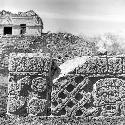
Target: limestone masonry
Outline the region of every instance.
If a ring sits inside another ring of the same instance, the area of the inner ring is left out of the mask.
[[[18,14],[14,14],[10,12],[4,10],[0,12],[0,35],[10,35],[8,36],[15,35],[28,35],[41,36],[42,31],[43,27],[43,23],[41,18],[32,10],[25,12],[19,12]]]

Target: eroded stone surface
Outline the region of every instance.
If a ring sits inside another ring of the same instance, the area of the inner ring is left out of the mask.
[[[29,53],[27,54],[11,54],[9,62],[9,75],[8,98],[8,102],[7,113],[21,115],[25,115],[29,114],[36,115],[40,114],[44,116],[46,116],[48,112],[47,112],[50,102],[50,94],[51,88],[48,89],[48,85],[49,87],[51,83],[51,73],[50,75],[51,67],[51,61],[50,54],[37,54]]]
[[[49,61],[49,63],[44,63],[40,61],[40,69],[37,69],[38,67],[34,61],[38,60],[36,54],[34,60],[31,55],[27,55],[28,59],[26,64],[24,63],[25,57],[22,62],[22,57],[27,56],[25,54],[20,56],[14,55],[13,56],[10,62],[10,83],[8,88],[10,101],[8,104],[8,113],[20,113],[24,114],[25,110],[27,114],[46,116],[46,115],[50,116],[66,117],[71,118],[75,117],[76,119],[80,117],[81,120],[87,121],[91,121],[91,124],[95,124],[95,121],[92,121],[95,118],[97,123],[102,124],[110,124],[110,119],[115,118],[123,118],[125,114],[125,90],[124,59],[125,57],[91,57],[78,67],[72,72],[70,72],[66,75],[60,78],[50,86],[48,76],[52,76],[51,72],[47,72],[52,68],[46,67],[50,65],[50,58],[44,59]],[[19,57],[17,62],[13,59]],[[106,121],[106,118],[109,118],[108,121]],[[32,65],[36,66],[35,69]],[[29,64],[29,70],[27,68]]]
[[[124,111],[125,111],[124,107],[125,99],[124,100],[125,92],[124,94],[125,87],[124,89],[125,84],[124,65],[124,61],[125,57],[115,57],[99,56],[101,57],[94,56],[96,57],[91,57],[86,60],[83,64],[76,68],[76,69],[65,76],[61,77],[54,83],[56,87],[53,87],[51,95],[51,99],[52,115],[55,116],[59,116],[63,117],[67,116],[72,117],[80,117],[90,119],[102,117],[120,117],[124,116]]]

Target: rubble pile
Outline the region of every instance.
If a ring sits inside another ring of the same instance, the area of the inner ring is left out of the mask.
[[[8,74],[8,64],[9,54],[14,52],[17,53],[30,53],[47,52],[52,53],[52,58],[55,59],[56,59],[58,65],[60,65],[70,59],[72,59],[78,56],[84,56],[91,55],[95,55],[96,52],[95,43],[83,38],[67,33],[46,33],[48,34],[44,34],[41,36],[20,36],[6,37],[2,36],[0,39],[0,50],[1,48],[0,55],[0,69],[1,67],[0,73],[6,75]]]
[[[48,42],[47,47],[51,50],[53,54],[53,59],[54,57],[57,61],[59,65],[70,59],[72,59],[79,56],[95,55],[96,53],[95,43],[88,40],[88,39],[73,35],[69,33],[50,33],[49,35],[48,33],[47,44]]]

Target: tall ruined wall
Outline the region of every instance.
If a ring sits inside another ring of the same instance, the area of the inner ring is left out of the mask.
[[[39,114],[43,116],[44,116],[48,115],[50,108],[50,94],[51,90],[50,86],[51,82],[50,71],[51,62],[50,55],[48,54],[34,54],[31,53],[27,54],[21,54],[15,55],[17,54],[13,54],[10,56],[9,71],[10,71],[9,76],[8,94],[8,98],[7,113],[10,114],[25,115],[30,114],[35,115]]]

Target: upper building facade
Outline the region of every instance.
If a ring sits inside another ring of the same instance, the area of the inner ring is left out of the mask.
[[[41,36],[43,27],[43,23],[41,18],[32,10],[25,12],[18,12],[18,14],[14,14],[10,12],[4,10],[0,12],[0,35],[10,35],[8,36],[15,35],[28,35],[28,36],[32,35],[37,36]]]

